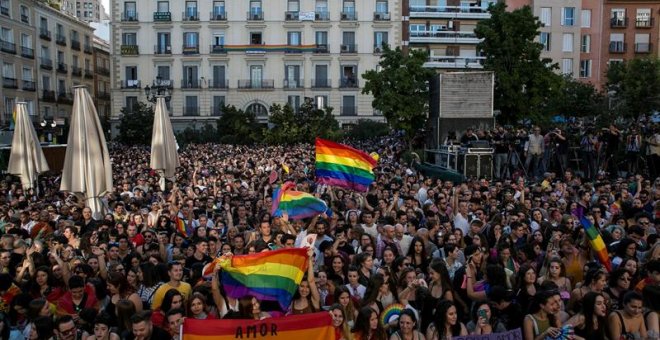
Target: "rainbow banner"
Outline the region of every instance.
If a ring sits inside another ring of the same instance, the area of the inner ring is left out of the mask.
[[[278,188],[274,189],[273,194],[273,201],[271,209],[271,215],[276,216],[281,216],[283,211],[287,212],[289,219],[294,220],[298,220],[322,214],[328,210],[327,204],[322,200],[308,193],[292,190],[290,189],[296,186],[293,182],[288,182]]]
[[[332,185],[363,192],[368,190],[369,185],[372,183],[375,177],[372,169],[376,166],[377,162],[373,157],[359,150],[334,142],[317,138],[316,141],[316,181],[321,184]]]
[[[582,217],[580,221],[584,228],[589,241],[592,248],[596,253],[598,259],[608,272],[611,272],[612,266],[607,250],[606,246],[600,233],[597,229],[586,217]]]
[[[307,270],[308,264],[307,248],[286,248],[254,254],[228,257],[221,256],[205,266],[202,274],[206,276],[213,273],[215,266],[219,265],[222,269],[221,276],[221,282],[227,295],[236,299],[246,296],[251,295],[260,300],[278,301],[283,310],[287,310],[294,294]]]
[[[173,220],[174,225],[175,223],[176,231],[178,232],[187,238],[193,235],[193,231],[191,226],[187,226],[189,225],[183,220],[177,216],[175,216]]]
[[[186,318],[181,328],[181,340],[225,340],[248,339],[278,339],[335,340],[335,333],[330,314],[326,312],[299,315],[294,315],[277,318],[269,318],[261,320],[233,320],[227,319],[205,320],[197,320],[193,318]]]

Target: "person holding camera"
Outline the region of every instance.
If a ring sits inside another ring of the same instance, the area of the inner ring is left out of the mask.
[[[495,178],[500,179],[506,176],[507,172],[506,166],[509,148],[508,147],[507,138],[508,138],[506,130],[500,125],[495,132],[492,137],[492,143],[494,146],[494,151],[495,155],[494,159],[495,163],[495,169],[494,174]]]

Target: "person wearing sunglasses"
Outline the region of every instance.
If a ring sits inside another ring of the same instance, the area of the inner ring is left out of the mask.
[[[88,337],[87,333],[77,328],[72,316],[68,315],[64,315],[57,319],[55,323],[55,333],[58,340],[81,340]]]

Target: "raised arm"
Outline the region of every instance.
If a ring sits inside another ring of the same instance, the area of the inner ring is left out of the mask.
[[[308,278],[307,278],[310,289],[313,308],[318,311],[321,307],[320,294],[316,285],[314,274],[314,268],[313,259],[314,249],[310,246],[307,251],[308,259]]]

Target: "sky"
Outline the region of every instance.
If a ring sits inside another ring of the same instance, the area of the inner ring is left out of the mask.
[[[109,5],[110,0],[101,0],[101,1],[103,5],[106,10],[106,12],[109,12],[110,4]]]

